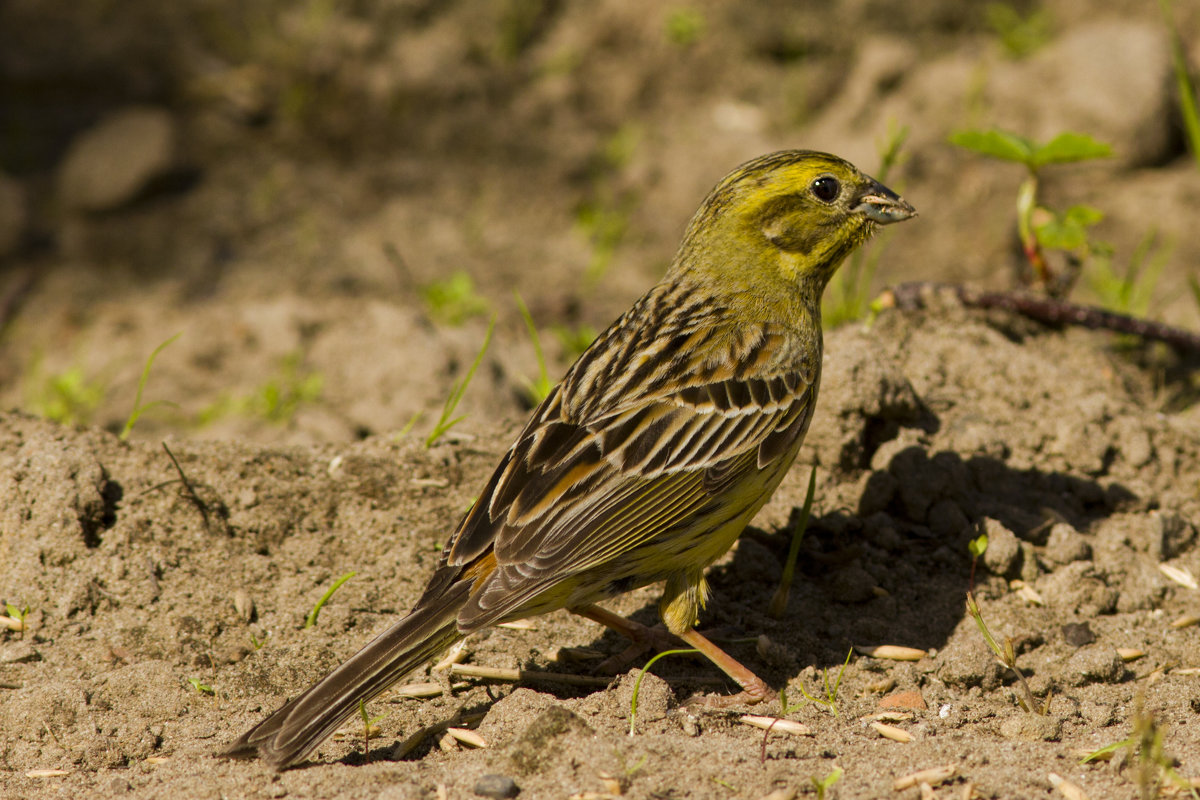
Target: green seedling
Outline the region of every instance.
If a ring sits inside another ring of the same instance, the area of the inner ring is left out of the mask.
[[[538,364],[539,374],[535,380],[524,379],[526,395],[533,405],[538,405],[548,397],[554,385],[549,377],[544,354],[539,335],[531,314],[519,293],[514,292],[514,296],[530,336],[535,352]]]
[[[766,749],[770,733],[778,721],[789,714],[802,708],[805,703],[789,704],[787,698],[786,688],[781,688],[779,693],[780,701],[780,709],[778,717],[765,729],[762,742],[760,748],[760,762],[765,763],[767,754]]]
[[[810,780],[816,794],[817,800],[825,800],[827,792],[842,778],[844,771],[839,767],[835,766],[831,773],[819,780],[816,776],[810,776]]]
[[[81,366],[73,366],[58,374],[44,377],[40,373],[40,358],[34,365],[30,381],[35,387],[27,392],[26,405],[31,412],[46,419],[65,425],[85,425],[91,422],[105,395],[107,386],[105,380],[87,378]]]
[[[982,616],[981,610],[972,592],[967,592],[966,611],[974,619],[986,642],[1000,664],[1013,672],[1018,679],[1023,696],[1017,696],[1017,702],[1022,709],[1031,714],[1044,715],[1048,713],[1051,698],[1047,697],[1046,702],[1039,707],[1022,671],[1017,666],[1014,644],[1011,637],[1005,637],[1003,648],[994,638]]]
[[[6,616],[10,619],[16,621],[16,625],[12,627],[19,633],[18,638],[23,639],[25,631],[27,628],[25,620],[31,609],[28,605],[19,608],[13,604],[6,602],[5,605]]]
[[[215,691],[212,686],[203,683],[201,679],[197,678],[186,678],[187,682],[199,693],[215,696]]]
[[[324,378],[320,373],[304,369],[302,352],[294,352],[281,359],[278,373],[244,396],[238,397],[225,396],[197,414],[195,420],[196,424],[202,426],[230,416],[242,416],[262,419],[274,424],[285,424],[291,421],[300,409],[319,400],[323,389]]]
[[[1044,715],[1048,712],[1051,697],[1047,697],[1045,704],[1039,708],[1021,670],[1017,667],[1015,649],[1011,637],[1006,637],[1003,648],[998,644],[983,618],[980,607],[974,597],[975,579],[977,564],[986,552],[988,545],[988,538],[986,534],[982,534],[968,542],[968,550],[972,558],[969,586],[967,594],[966,608],[968,613],[975,621],[989,647],[1002,666],[1011,670],[1017,677],[1024,696],[1018,698],[1018,703],[1026,712]]]
[[[672,10],[668,15],[665,26],[667,39],[672,44],[682,48],[690,47],[700,40],[705,30],[706,24],[704,15],[697,10],[686,8]]]
[[[496,321],[494,316],[489,324],[481,349],[461,382],[455,384],[445,402],[439,419],[425,441],[426,448],[430,448],[457,423],[464,419],[466,415],[454,416],[455,411],[482,361],[490,343]]]
[[[470,318],[486,314],[490,308],[487,300],[476,292],[473,280],[470,275],[462,271],[457,271],[448,278],[430,283],[421,289],[421,296],[431,315],[437,320],[458,327]]]
[[[991,2],[985,8],[986,22],[999,39],[1003,49],[1010,58],[1019,59],[1028,56],[1048,42],[1051,37],[1051,20],[1049,10],[1037,7],[1024,17],[1016,7],[1004,2]]]
[[[825,698],[820,699],[808,693],[801,682],[800,687],[802,695],[810,702],[828,709],[835,717],[839,716],[838,703],[838,693],[843,676],[853,654],[852,647],[831,686],[828,669],[823,670],[823,686]]]
[[[323,377],[320,373],[307,371],[302,366],[302,354],[294,353],[284,358],[279,375],[268,380],[251,396],[250,412],[273,423],[280,424],[289,422],[300,408],[319,400],[323,387]]]
[[[338,589],[350,579],[357,574],[353,571],[343,575],[336,580],[317,602],[306,618],[304,626],[305,629],[310,628],[316,625],[320,611]]]
[[[635,725],[638,699],[642,680],[653,665],[662,658],[673,655],[694,654],[700,652],[693,648],[684,648],[663,651],[657,654],[646,662],[636,680],[634,686],[630,704],[630,716],[629,735],[633,736],[635,732]]]
[[[1200,794],[1192,783],[1175,771],[1175,761],[1165,750],[1164,744],[1166,733],[1165,725],[1159,723],[1154,714],[1145,708],[1144,698],[1140,693],[1137,698],[1132,731],[1126,739],[1102,747],[1090,753],[1080,760],[1081,764],[1108,759],[1120,751],[1126,751],[1136,760],[1139,795],[1143,800],[1149,800],[1160,797],[1165,784],[1169,784],[1178,792],[1185,792],[1194,800],[1200,800]]]
[[[1190,75],[1181,37],[1175,24],[1170,0],[1160,0],[1160,8],[1167,27],[1171,43],[1172,68],[1176,82],[1181,116],[1183,120],[1185,134],[1197,168],[1200,168],[1200,111],[1197,92]]]
[[[988,546],[988,537],[985,532],[968,543],[968,550],[972,558],[969,586],[969,591],[974,591],[976,570],[978,561],[986,551]]]
[[[811,471],[805,501],[794,528],[780,583],[768,607],[768,614],[775,619],[783,618],[786,611],[800,548],[809,521],[815,493],[816,477],[815,465]]]
[[[256,651],[260,650],[265,646],[269,633],[266,633],[260,641],[254,634],[249,635],[254,650]]]
[[[1139,242],[1123,275],[1114,270],[1111,251],[1105,252],[1095,262],[1097,267],[1088,273],[1088,283],[1099,298],[1102,307],[1119,313],[1141,317],[1146,315],[1150,308],[1154,290],[1171,253],[1172,247],[1167,243],[1160,242],[1157,231],[1151,229]]]
[[[1016,206],[1018,231],[1023,251],[1039,286],[1054,296],[1064,294],[1070,285],[1055,280],[1047,264],[1044,251],[1048,249],[1064,250],[1077,256],[1089,254],[1086,229],[1103,218],[1099,210],[1079,204],[1059,213],[1039,204],[1039,182],[1042,169],[1046,166],[1108,157],[1112,155],[1111,147],[1084,134],[1065,131],[1044,144],[1013,133],[994,128],[988,130],[964,130],[951,135],[950,142],[978,154],[1020,164],[1025,167],[1026,176],[1018,191]]]
[[[370,757],[369,743],[373,734],[377,734],[379,731],[377,723],[387,715],[385,714],[374,717],[369,717],[365,708],[365,702],[360,699],[359,704],[359,714],[363,724],[364,751],[363,749],[365,763],[369,763]]]
[[[829,330],[864,318],[870,312],[870,291],[873,278],[887,242],[893,232],[888,228],[878,235],[878,244],[868,249],[858,249],[830,281],[822,301],[822,325]],[[880,182],[886,183],[893,168],[900,162],[902,148],[909,134],[909,128],[890,123],[885,138],[877,144],[881,163],[874,174]]]
[[[168,401],[156,401],[143,405],[142,399],[152,366],[157,356],[168,346],[178,339],[182,334],[178,333],[163,342],[155,348],[146,361],[138,383],[133,409],[118,438],[123,441],[127,439],[140,416],[147,411],[158,406],[166,406],[179,407],[175,403]]]

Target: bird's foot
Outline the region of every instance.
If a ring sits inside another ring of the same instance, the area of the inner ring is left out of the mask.
[[[690,708],[721,709],[760,703],[772,696],[770,689],[762,680],[756,678],[740,692],[733,695],[696,695],[685,701],[684,706]]]

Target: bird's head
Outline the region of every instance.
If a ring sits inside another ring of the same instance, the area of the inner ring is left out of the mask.
[[[715,187],[690,223],[674,268],[702,276],[709,283],[715,281],[735,291],[769,291],[772,285],[788,286],[819,295],[844,258],[867,239],[877,226],[905,220],[917,214],[914,208],[895,193],[841,158],[816,151],[790,150],[763,156],[739,166]]]

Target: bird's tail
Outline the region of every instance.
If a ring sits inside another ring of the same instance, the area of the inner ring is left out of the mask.
[[[283,770],[301,761],[327,737],[358,710],[360,702],[370,701],[408,673],[463,637],[456,624],[457,615],[468,596],[469,583],[451,587],[439,597],[423,602],[408,615],[377,637],[320,681],[287,703],[242,736],[219,755],[223,757],[242,758],[260,757],[276,770]]]

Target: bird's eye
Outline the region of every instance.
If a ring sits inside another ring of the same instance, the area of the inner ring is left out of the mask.
[[[836,199],[840,191],[840,185],[836,178],[828,176],[824,176],[818,178],[812,182],[810,188],[813,194],[820,200],[824,202],[829,203]]]

